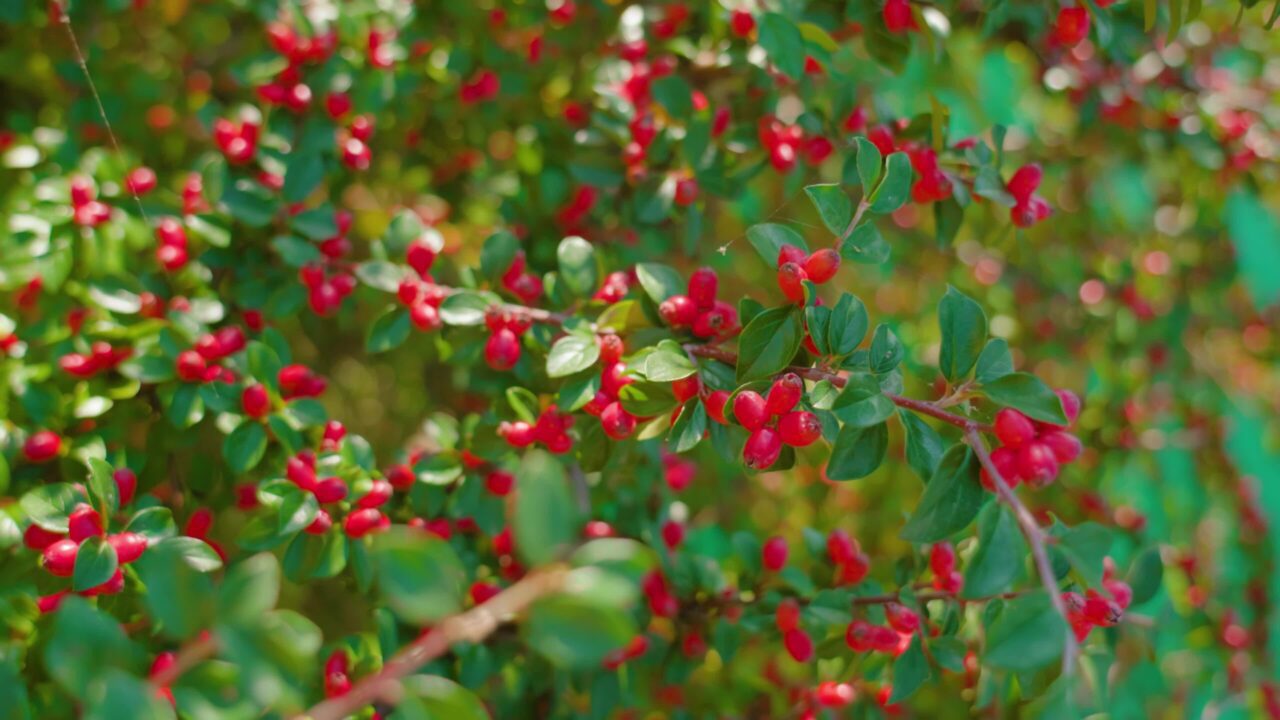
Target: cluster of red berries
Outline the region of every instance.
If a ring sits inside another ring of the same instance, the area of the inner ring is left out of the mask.
[[[777,172],[785,174],[794,168],[798,159],[802,156],[809,165],[819,165],[834,152],[834,147],[830,140],[820,135],[806,136],[803,128],[798,125],[786,125],[773,115],[764,115],[758,122],[757,133],[760,143],[769,153],[770,164]]]
[[[1018,227],[1029,227],[1048,218],[1053,212],[1046,201],[1035,193],[1041,183],[1043,174],[1039,164],[1028,164],[1018,169],[1010,178],[1006,185],[1006,189],[1014,197],[1016,205],[1009,211],[1012,222]]]
[[[589,185],[584,185],[578,187],[567,202],[557,210],[556,217],[557,223],[567,235],[581,235],[584,231],[582,224],[595,206],[599,195],[597,189]]]
[[[165,270],[172,272],[180,269],[185,266],[189,258],[188,239],[184,227],[176,218],[166,217],[161,220],[154,231],[157,243],[155,254],[157,260]]]
[[[147,538],[141,534],[129,532],[118,533],[106,536],[103,519],[100,513],[88,504],[80,503],[74,507],[68,518],[68,529],[66,533],[48,530],[33,523],[24,533],[24,543],[28,548],[42,553],[44,568],[53,575],[60,577],[69,577],[73,574],[77,556],[81,543],[92,537],[104,537],[115,552],[120,565],[131,563],[143,554],[147,547]],[[118,593],[123,588],[124,578],[121,570],[117,569],[116,573],[102,584],[80,593],[87,596]]]
[[[1077,459],[1082,451],[1082,444],[1078,438],[1065,431],[1075,422],[1080,410],[1080,399],[1069,390],[1056,391],[1068,420],[1067,426],[1059,426],[1032,420],[1017,410],[1010,408],[1001,409],[996,415],[993,423],[995,435],[1002,445],[991,451],[992,463],[1010,488],[1022,481],[1037,489],[1051,484],[1057,477],[1061,466]],[[980,477],[985,488],[995,491],[994,484],[984,467]]]
[[[1068,620],[1077,640],[1083,642],[1093,627],[1109,627],[1115,625],[1121,618],[1132,601],[1132,589],[1127,583],[1114,577],[1115,569],[1113,561],[1108,556],[1104,561],[1103,587],[1105,594],[1089,588],[1083,595],[1077,592],[1065,592],[1062,596],[1068,610]]]
[[[500,423],[497,432],[511,447],[522,448],[537,442],[543,444],[551,453],[562,454],[572,449],[573,440],[568,434],[568,430],[572,427],[574,419],[571,414],[559,412],[557,406],[551,405],[542,412],[534,423],[524,421],[504,422]]]
[[[813,657],[814,646],[811,636],[800,627],[800,607],[793,599],[783,599],[775,610],[775,626],[783,635],[783,644],[791,658],[797,662],[803,663],[809,661]]]
[[[353,508],[347,515],[343,523],[343,531],[349,538],[357,538],[390,528],[390,519],[378,509],[392,498],[394,487],[388,479],[375,479],[366,493],[355,499]],[[286,466],[286,477],[301,489],[312,494],[321,505],[331,505],[343,501],[348,496],[349,488],[341,478],[334,476],[319,478],[316,467],[316,456],[311,452],[305,450],[288,459]],[[327,509],[321,508],[316,517],[303,531],[310,534],[319,535],[325,534],[332,526],[333,520]],[[345,430],[339,425],[325,428],[325,444],[334,449],[345,434]]]
[[[752,390],[741,391],[733,400],[732,407],[734,418],[751,433],[743,449],[743,458],[748,468],[761,469],[769,467],[777,460],[784,444],[796,447],[803,447],[813,443],[821,436],[821,423],[815,413],[795,409],[804,394],[804,381],[794,373],[787,373],[774,381],[766,397]]]
[[[918,203],[925,204],[937,201],[944,201],[952,196],[953,186],[949,177],[940,170],[936,151],[932,148],[913,143],[905,149],[918,178],[912,185],[912,200]]]
[[[371,163],[371,152],[368,142],[373,133],[374,125],[372,117],[365,115],[357,115],[352,121],[339,141],[342,162],[349,168],[356,171],[363,171],[368,169]]]
[[[488,69],[482,69],[461,85],[459,91],[459,97],[464,104],[474,104],[490,100],[497,96],[500,90],[500,81],[496,73]]]
[[[780,289],[788,300],[797,304],[803,304],[805,300],[804,280],[820,285],[832,279],[839,269],[842,260],[839,252],[831,248],[823,248],[807,254],[800,248],[790,245],[785,245],[780,249],[777,264],[777,281]]]
[[[836,567],[835,581],[837,585],[855,585],[861,582],[867,575],[870,569],[870,561],[868,556],[861,548],[859,543],[842,530],[837,529],[828,534],[826,545],[828,558]]]
[[[618,335],[606,334],[598,337],[597,341],[600,349],[601,377],[601,388],[596,394],[583,408],[586,413],[599,418],[603,430],[608,437],[617,440],[626,439],[634,432],[638,419],[623,407],[619,399],[620,390],[635,380],[626,374],[627,364],[621,361],[621,357],[625,350],[623,341]]]
[[[929,566],[934,576],[932,585],[935,589],[942,592],[957,593],[962,589],[964,581],[963,574],[956,569],[957,563],[957,556],[953,545],[949,542],[941,542],[930,547]]]
[[[669,488],[676,492],[681,492],[691,483],[697,472],[697,463],[663,449],[661,455],[665,481]]]
[[[515,547],[512,533],[510,527],[504,527],[499,533],[493,536],[492,541],[493,549],[498,561],[499,571],[504,579],[514,582],[522,577],[525,573],[525,567],[515,558]]]
[[[113,370],[122,362],[132,356],[134,350],[129,347],[114,348],[110,343],[103,341],[92,342],[90,354],[74,352],[63,355],[58,362],[60,368],[65,372],[77,378],[90,378],[101,372]]]
[[[112,214],[112,208],[105,203],[95,199],[95,189],[89,180],[81,176],[75,176],[70,183],[70,196],[75,223],[80,226],[93,228],[109,220]]]
[[[512,369],[519,360],[522,354],[521,336],[531,327],[532,321],[522,314],[498,307],[487,310],[484,319],[490,335],[485,344],[483,354],[486,363],[494,370],[505,371]]]
[[[224,118],[219,118],[214,121],[213,130],[214,141],[229,163],[239,165],[248,163],[254,157],[261,128],[260,119],[255,111],[243,113],[239,122]]]
[[[193,349],[184,351],[177,356],[175,366],[178,377],[185,382],[209,382],[220,381],[228,383],[235,382],[235,374],[228,368],[220,366],[214,363],[244,349],[246,341],[243,331],[238,326],[228,326],[211,333],[207,333],[198,338]]]
[[[203,197],[203,177],[197,172],[191,172],[186,177],[182,188],[183,214],[188,215],[208,211],[208,204]]]
[[[1087,38],[1089,30],[1090,19],[1088,11],[1084,6],[1062,7],[1055,19],[1050,34],[1050,45],[1065,48],[1072,48]],[[1107,6],[1111,2],[1099,2],[1099,6]]]
[[[877,652],[896,656],[902,653],[910,643],[912,636],[919,630],[921,622],[918,613],[896,602],[890,602],[883,607],[888,625],[877,625],[862,619],[854,619],[846,629],[845,640],[849,648],[856,652]]]
[[[337,311],[345,298],[353,292],[356,286],[356,278],[349,273],[341,272],[328,275],[324,266],[312,262],[299,269],[299,278],[308,291],[308,304],[315,314],[322,317],[330,316]]]
[[[324,667],[324,693],[326,698],[332,698],[344,695],[351,690],[352,684],[349,675],[350,671],[348,651],[342,649],[337,649],[326,660]]]
[[[322,377],[316,374],[307,366],[299,364],[291,364],[283,367],[277,374],[277,383],[282,397],[286,400],[307,397],[317,397],[325,392],[327,381]]]
[[[670,296],[659,305],[659,315],[667,325],[674,329],[690,329],[695,336],[702,338],[720,338],[731,337],[740,330],[738,310],[730,303],[717,299],[718,277],[714,270],[705,267],[697,270],[691,275],[687,285],[687,294]]]
[[[653,570],[644,576],[641,583],[641,589],[645,595],[650,612],[657,617],[674,617],[679,610],[679,603],[670,584],[660,570]]]
[[[403,278],[397,287],[397,298],[409,311],[410,319],[414,326],[427,332],[438,329],[443,325],[438,309],[447,295],[446,289],[432,282],[429,275],[421,271],[422,279],[410,276]]]

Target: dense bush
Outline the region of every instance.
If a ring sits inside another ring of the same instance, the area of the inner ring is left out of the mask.
[[[404,0],[60,0],[0,5],[0,201],[6,229],[0,248],[0,621],[0,718],[664,717],[1278,717],[1272,518],[1278,510],[1276,328],[1280,283],[1276,42],[1267,32],[1280,10],[1230,2],[811,1],[415,3]]]

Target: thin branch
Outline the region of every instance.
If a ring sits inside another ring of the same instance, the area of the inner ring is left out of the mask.
[[[401,680],[432,660],[443,655],[454,645],[461,642],[477,643],[485,639],[504,622],[523,611],[537,600],[562,588],[569,571],[563,565],[555,565],[535,571],[481,605],[444,620],[387,661],[379,671],[360,680],[345,694],[324,701],[298,716],[294,720],[340,720],[377,701],[395,703],[401,695]]]
[[[214,656],[218,648],[216,637],[211,633],[203,633],[176,653],[174,661],[170,666],[152,676],[149,681],[152,686],[157,689],[166,688],[176,681],[187,671],[204,661]]]
[[[913,399],[885,391],[883,394],[896,405],[940,420],[965,430],[972,428],[981,431],[990,430],[989,424],[979,422],[958,414],[947,412],[931,402]],[[847,383],[847,378],[840,374],[810,367],[789,367],[787,370],[809,380],[830,382],[837,387],[844,387]],[[731,365],[736,365],[738,358],[736,353],[722,348],[702,345],[690,345],[685,348],[694,355],[721,361]]]
[[[856,228],[862,217],[870,206],[865,197],[859,203],[853,216],[850,222],[836,242],[836,250],[839,251],[841,244],[850,237],[852,233]]]
[[[1005,481],[992,461],[981,434],[977,428],[967,428],[966,440],[976,454],[981,465],[986,471],[995,487],[998,495],[1014,512],[1019,525],[1029,545],[1042,583],[1048,593],[1053,606],[1067,624],[1065,642],[1062,660],[1062,673],[1070,676],[1075,670],[1075,660],[1080,648],[1070,627],[1069,613],[1062,595],[1047,552],[1047,537],[1034,517]]]
[[[926,602],[934,600],[952,600],[963,603],[981,603],[999,599],[1009,599],[1017,597],[1026,593],[1020,591],[1008,592],[995,595],[970,598],[961,598],[955,592],[939,591],[919,592],[913,597],[917,601]],[[866,596],[853,598],[852,602],[853,606],[888,604],[894,602],[902,602],[899,594],[885,594],[884,595]]]

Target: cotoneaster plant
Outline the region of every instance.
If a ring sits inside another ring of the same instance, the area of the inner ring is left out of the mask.
[[[493,3],[429,11],[410,2],[54,3],[21,18],[69,64],[84,113],[64,113],[54,90],[3,129],[8,246],[0,253],[0,374],[5,380],[0,493],[1,704],[16,717],[452,717],[865,717],[986,713],[1058,718],[1108,710],[1101,678],[1130,669],[1116,638],[1156,636],[1151,618],[1130,612],[1162,594],[1163,554],[1136,519],[1075,522],[1081,510],[1051,502],[1060,486],[1092,492],[1090,472],[1110,447],[1080,421],[1092,402],[1084,383],[1057,388],[1029,370],[1042,355],[1033,342],[1009,343],[1008,316],[988,312],[971,283],[948,284],[949,246],[966,227],[1049,242],[1068,183],[1040,158],[1040,144],[965,103],[968,80],[944,71],[943,56],[992,43],[996,27],[1057,63],[1085,62],[1093,38],[1154,23],[1156,10],[1103,2],[975,11],[963,3]],[[147,109],[120,110],[132,90],[115,74],[116,30],[133,23],[154,38],[161,66],[184,64],[183,77],[142,64]],[[355,431],[383,405],[411,405],[412,428],[384,438]],[[904,102],[895,78],[928,61],[940,78],[921,104]],[[1224,648],[1247,660],[1251,636],[1234,613],[1210,620]],[[356,398],[373,367],[388,369],[394,393]],[[1275,687],[1259,682],[1253,702],[1277,716]],[[1239,512],[1259,534],[1266,528],[1242,489]],[[892,264],[921,262],[921,281],[907,286]],[[1263,673],[1236,660],[1234,687]],[[776,211],[759,205],[769,191],[785,197]],[[1183,557],[1184,575],[1201,577],[1194,557]]]

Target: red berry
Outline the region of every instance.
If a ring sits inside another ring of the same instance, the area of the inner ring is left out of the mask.
[[[809,635],[802,630],[795,629],[789,631],[784,634],[784,644],[790,656],[797,662],[807,662],[813,657],[813,642]]]
[[[425,277],[429,272],[435,261],[437,254],[433,246],[424,238],[419,238],[409,245],[406,251],[406,263],[417,272],[419,276]]]
[[[120,564],[128,564],[141,556],[148,546],[148,540],[144,535],[130,532],[125,532],[110,536],[107,541],[115,550]]]
[[[845,636],[846,643],[850,649],[856,652],[868,652],[872,649],[871,637],[873,625],[864,620],[854,620],[847,628]]]
[[[798,403],[804,392],[804,382],[796,373],[786,373],[775,380],[769,390],[766,405],[767,414],[778,415],[790,412]]]
[[[60,577],[68,577],[72,575],[79,546],[76,541],[67,538],[58,541],[45,548],[43,554],[44,567],[52,574]]]
[[[896,631],[888,627],[874,625],[868,630],[867,638],[871,646],[871,649],[878,652],[889,654],[895,653],[899,645],[900,639]]]
[[[994,431],[997,437],[1003,445],[1014,448],[1035,439],[1037,432],[1033,422],[1022,413],[1012,408],[1004,408],[997,413],[994,419]]]
[[[356,500],[356,506],[360,508],[374,508],[379,507],[387,502],[392,496],[394,489],[392,485],[386,480],[374,480],[370,488],[366,493]]]
[[[611,333],[598,336],[598,343],[600,350],[600,360],[603,365],[608,366],[619,362],[625,350],[624,342],[620,336]]]
[[[741,9],[736,9],[731,12],[730,19],[730,28],[733,34],[741,38],[746,38],[750,36],[756,25],[753,15],[749,11]]]
[[[1015,487],[1019,481],[1019,468],[1017,459],[1018,453],[1016,448],[1006,447],[997,447],[990,454],[992,462],[1005,484],[1011,488]],[[982,486],[993,493],[997,490],[995,484],[984,467],[980,472],[980,478]]]
[[[804,250],[792,245],[783,245],[779,252],[777,266],[780,267],[787,263],[792,263],[803,266],[808,258]]]
[[[136,491],[137,483],[137,476],[130,468],[122,468],[117,470],[113,474],[113,479],[116,485],[120,505],[124,506],[130,503]]]
[[[695,271],[691,276],[688,283],[688,296],[699,309],[706,310],[712,308],[715,302],[718,288],[718,278],[716,272],[710,268],[704,267]]]
[[[1075,436],[1063,431],[1056,431],[1043,434],[1038,438],[1040,442],[1050,447],[1056,460],[1061,464],[1071,463],[1081,455],[1083,448],[1081,441]]]
[[[784,633],[797,629],[800,621],[800,607],[793,599],[785,599],[779,603],[775,613],[775,624],[778,630]]]
[[[601,425],[606,435],[614,440],[624,440],[634,432],[637,420],[634,415],[625,410],[619,402],[613,402],[604,408],[600,416]]]
[[[883,17],[886,29],[893,33],[901,33],[918,28],[912,12],[908,0],[887,0],[883,8]]]
[[[436,306],[424,301],[422,302],[415,302],[410,308],[410,318],[413,325],[421,330],[428,331],[439,329],[443,324]]]
[[[520,357],[521,347],[519,339],[513,331],[506,327],[491,334],[484,348],[484,357],[488,365],[495,370],[503,371],[508,370],[515,366]]]
[[[916,632],[920,626],[920,617],[916,612],[896,602],[890,602],[885,605],[884,609],[888,623],[895,630],[900,633],[909,634]]]
[[[803,270],[810,280],[817,284],[825,283],[835,275],[839,268],[841,261],[841,257],[838,252],[830,248],[824,248],[811,254],[803,263]]]
[[[1083,7],[1065,7],[1060,10],[1052,30],[1052,38],[1055,43],[1063,47],[1072,47],[1084,40],[1088,36],[1089,24],[1089,15],[1087,9]]]
[[[175,364],[178,377],[185,382],[203,382],[207,365],[206,360],[201,354],[194,350],[189,350],[179,353]]]
[[[725,408],[731,395],[728,391],[722,390],[717,390],[710,393],[707,397],[704,402],[708,415],[714,421],[722,425],[727,425],[728,421],[725,415]]]
[[[144,195],[150,192],[156,186],[157,180],[155,172],[147,166],[141,166],[131,171],[126,177],[125,184],[131,193],[138,195]]]
[[[303,531],[313,535],[324,535],[332,526],[332,519],[328,512],[323,509],[319,509],[315,518]]]
[[[774,571],[780,570],[786,565],[788,554],[788,545],[785,539],[779,536],[775,536],[768,539],[764,544],[762,548],[762,561],[763,565],[767,570]]]
[[[34,433],[26,439],[23,445],[23,454],[27,460],[36,463],[42,463],[54,459],[61,449],[62,439],[57,433],[47,430],[42,430]]]
[[[767,427],[760,427],[751,433],[744,447],[743,454],[744,460],[747,466],[752,469],[764,469],[772,465],[778,458],[781,452],[782,444],[781,436],[774,429]]]
[[[937,576],[945,576],[950,574],[955,568],[956,557],[954,548],[950,542],[941,542],[933,545],[930,550],[929,562],[931,571]]]
[[[839,529],[830,532],[827,538],[826,547],[829,559],[835,564],[840,565],[848,562],[859,552],[857,544],[847,533]]]
[[[1006,184],[1007,191],[1020,203],[1027,201],[1033,195],[1040,185],[1043,174],[1041,167],[1037,164],[1029,164],[1021,167],[1012,175]]]
[[[777,273],[777,279],[778,285],[786,298],[792,302],[799,304],[804,302],[805,296],[804,280],[808,279],[804,269],[798,263],[788,262],[780,266]]]
[[[1057,477],[1059,470],[1059,465],[1052,447],[1042,442],[1028,442],[1020,447],[1018,453],[1018,460],[1019,474],[1024,481],[1036,488],[1040,488],[1052,483]]]
[[[805,411],[785,413],[779,420],[778,430],[783,443],[795,447],[803,447],[813,443],[821,436],[822,429],[821,422],[815,414]]]
[[[683,403],[691,398],[695,397],[699,394],[701,387],[701,382],[698,375],[696,374],[677,380],[672,383],[672,389],[678,403]]]
[[[733,400],[733,413],[738,422],[749,431],[754,431],[764,426],[769,416],[766,400],[758,392],[748,390],[739,393]]]
[[[65,534],[47,530],[33,523],[24,531],[23,536],[24,545],[28,548],[34,550],[42,551],[49,546],[63,538]]]
[[[855,700],[855,691],[853,686],[848,683],[844,683],[832,681],[824,681],[819,683],[814,692],[815,699],[820,706],[834,708],[841,708],[847,706]]]
[[[252,418],[259,419],[265,416],[270,410],[270,400],[266,387],[256,383],[246,387],[241,394],[242,406],[245,414]]]
[[[68,521],[68,537],[78,543],[90,537],[99,536],[103,534],[103,524],[101,515],[89,505],[83,503],[76,506],[70,514]]]
[[[1081,404],[1080,398],[1073,392],[1069,390],[1061,389],[1056,391],[1067,419],[1067,423],[1066,427],[1070,427],[1074,425],[1079,415]]]
[[[346,517],[343,529],[345,534],[351,538],[359,538],[374,532],[386,529],[390,524],[390,520],[378,510],[373,508],[363,508],[353,512]]]
[[[676,182],[674,197],[674,203],[679,206],[689,206],[697,200],[699,193],[697,181],[691,178],[682,178]]]
[[[664,322],[673,328],[684,328],[692,325],[697,316],[697,305],[687,295],[673,295],[662,302],[659,306],[659,314]]]
[[[344,499],[347,495],[348,491],[348,487],[340,478],[331,476],[316,481],[311,490],[320,504],[328,504],[338,502]]]
[[[674,550],[683,542],[685,534],[685,530],[683,525],[671,520],[664,522],[661,528],[661,533],[664,543],[669,550]]]

